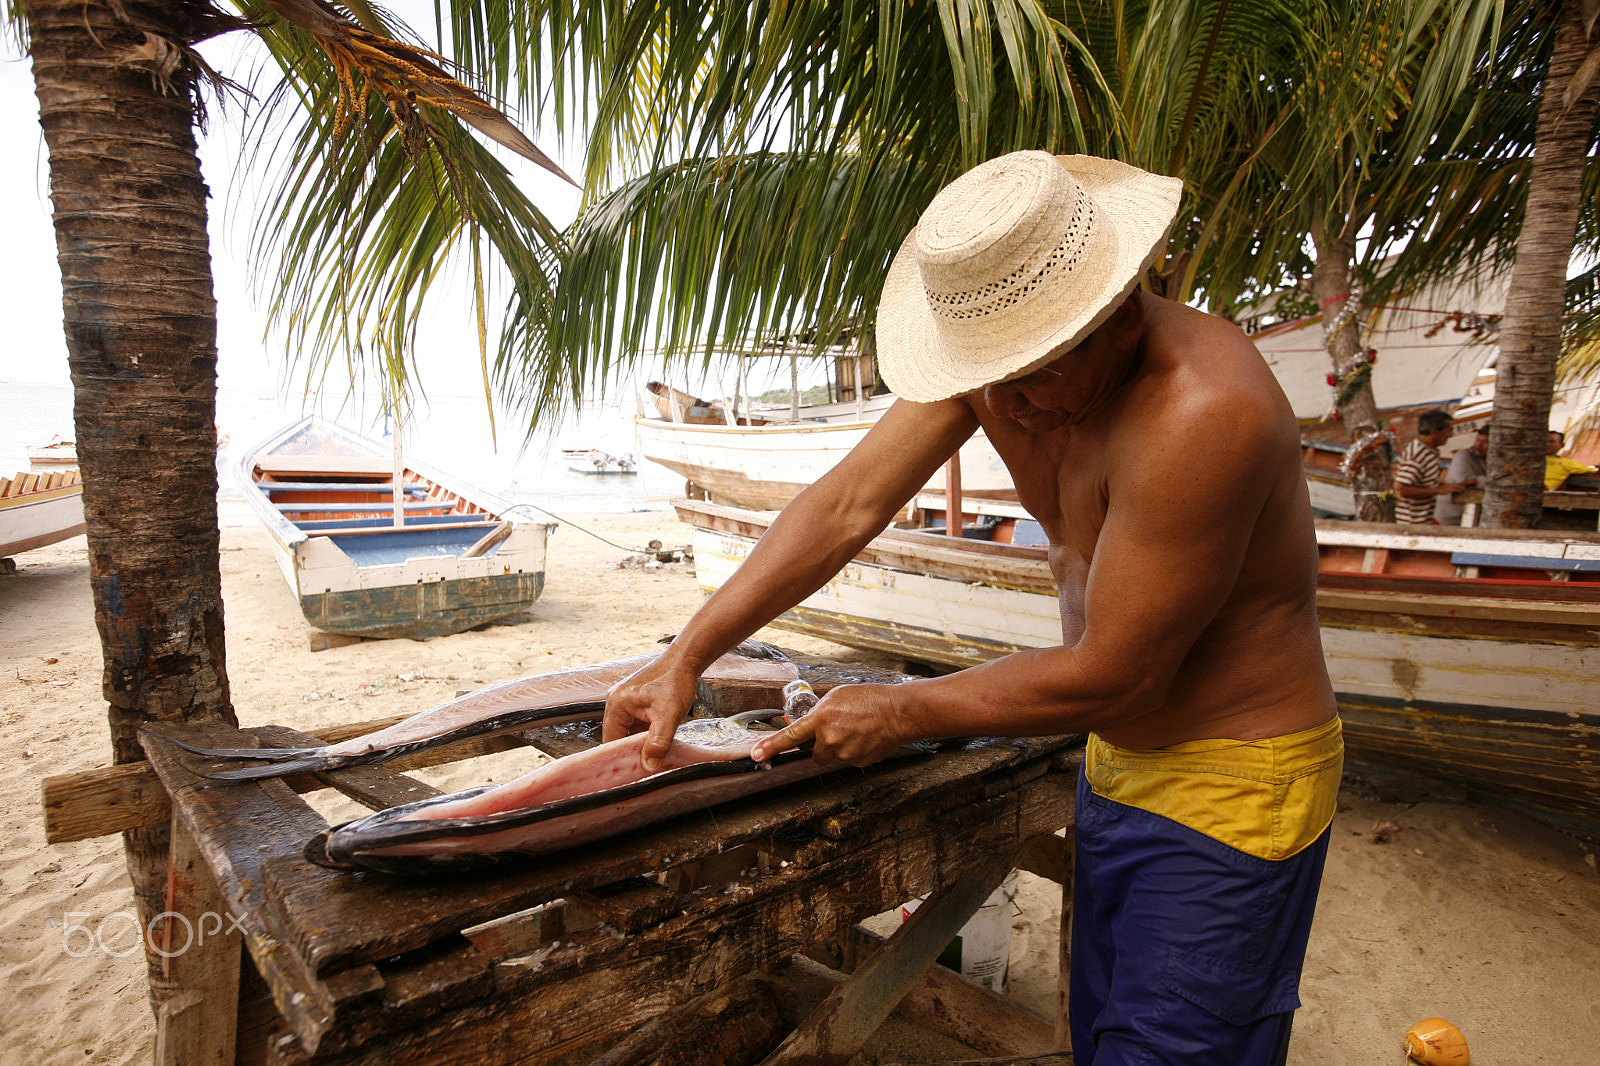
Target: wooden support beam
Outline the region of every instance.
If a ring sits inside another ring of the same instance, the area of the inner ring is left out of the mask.
[[[895,1015],[988,1055],[1034,1054],[1058,1047],[1054,1023],[984,986],[941,965],[931,965],[896,1007]],[[856,969],[885,943],[885,938],[859,925],[844,931],[838,938],[844,954],[842,969],[846,974]]]
[[[229,902],[220,890],[187,825],[175,820],[172,827],[166,910],[161,928],[152,930],[151,947],[163,958],[163,985],[176,991],[157,1008],[155,1055],[156,1066],[234,1066],[242,938],[233,925]]]
[[[658,1015],[594,1062],[593,1066],[696,1066],[712,1062],[723,1066],[742,1066],[756,1061],[779,1042],[783,1027],[781,1012],[769,985],[759,979],[748,975]]]
[[[1075,1060],[1070,1051],[1053,1051],[1048,1053],[957,1061],[940,1064],[940,1066],[1074,1066]],[[916,1064],[898,1063],[891,1066],[933,1066],[933,1064]]]
[[[1030,839],[1014,858],[1015,867],[1059,884],[1070,878],[1070,856],[1068,852],[1068,839],[1058,834],[1051,834]]]
[[[988,865],[962,874],[923,903],[878,952],[840,986],[783,1043],[762,1066],[841,1066],[860,1050],[953,937],[1009,872],[1009,855],[1005,863]]]
[[[1062,890],[1058,937],[1058,985],[1056,1026],[1055,1030],[1056,1046],[1063,1048],[1070,1047],[1069,1001],[1071,960],[1071,925],[1073,917],[1075,855],[1074,826],[1070,823],[1065,830],[1062,875],[1059,879]]]

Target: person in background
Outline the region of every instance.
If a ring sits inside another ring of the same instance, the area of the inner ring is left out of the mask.
[[[1468,486],[1480,485],[1486,474],[1486,461],[1490,431],[1486,423],[1478,429],[1472,444],[1454,454],[1445,477],[1446,482]],[[1434,518],[1439,525],[1461,525],[1465,505],[1458,503],[1454,495],[1440,495],[1436,500]]]
[[[1558,454],[1565,443],[1564,432],[1552,430],[1548,432],[1544,479],[1544,488],[1548,491],[1559,490],[1571,475],[1597,472],[1596,468]]]
[[[1424,412],[1418,419],[1418,436],[1408,444],[1397,459],[1394,470],[1394,484],[1399,497],[1396,506],[1396,521],[1403,524],[1433,524],[1436,500],[1467,487],[1453,482],[1441,482],[1441,460],[1438,449],[1451,436],[1451,416],[1441,407]]]

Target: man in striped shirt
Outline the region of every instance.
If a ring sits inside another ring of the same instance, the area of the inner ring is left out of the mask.
[[[1396,522],[1408,524],[1433,524],[1436,498],[1460,491],[1467,485],[1442,481],[1439,449],[1451,436],[1451,416],[1443,409],[1431,409],[1418,418],[1418,436],[1403,449],[1396,462],[1394,470],[1394,484],[1399,497],[1396,506]]]

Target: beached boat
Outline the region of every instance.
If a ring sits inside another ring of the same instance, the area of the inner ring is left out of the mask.
[[[745,417],[740,424],[676,421],[660,416],[635,419],[642,456],[685,477],[687,495],[725,505],[755,509],[778,509],[832,468],[859,443],[896,398],[884,395],[865,399],[860,406],[850,402],[800,407],[798,419],[781,409],[767,418]],[[979,431],[962,447],[960,454],[961,491],[967,496],[995,499],[1016,499],[1011,477],[987,438]],[[944,492],[946,473],[943,469],[928,482],[927,491]]]
[[[547,538],[554,524],[511,520],[508,502],[410,459],[402,461],[393,449],[312,416],[284,428],[240,458],[236,473],[250,503],[276,544],[279,565],[307,620],[319,629],[352,636],[426,638],[458,632],[510,615],[533,604],[543,589]]]
[[[1325,655],[1345,725],[1351,761],[1452,781],[1476,794],[1508,803],[1600,839],[1600,534],[1394,526],[1319,520],[1320,567],[1318,604]],[[1015,505],[970,500],[962,539],[913,529],[887,529],[822,589],[773,624],[782,628],[925,662],[965,667],[1022,649],[1052,646],[1061,641],[1056,592],[1037,525]],[[771,515],[685,500],[677,504],[680,518],[695,527],[694,552],[699,583],[707,595],[727,580],[771,521]],[[920,497],[922,519],[942,523],[942,498]]]
[[[65,439],[56,434],[48,444],[29,446],[24,450],[30,464],[46,466],[76,466],[78,462],[75,441]]]
[[[632,454],[613,455],[598,448],[567,448],[561,450],[562,459],[573,472],[585,474],[604,474],[627,475],[637,474],[637,462]]]
[[[76,471],[43,474],[19,473],[11,478],[0,478],[0,556],[6,573],[16,569],[9,556],[28,550],[52,544],[85,533],[81,477]]]

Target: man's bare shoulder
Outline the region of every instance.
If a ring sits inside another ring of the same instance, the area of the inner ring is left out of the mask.
[[[1163,302],[1161,314],[1152,316],[1147,341],[1147,364],[1118,425],[1120,444],[1145,465],[1152,464],[1184,475],[1191,483],[1235,480],[1251,473],[1265,475],[1278,464],[1269,457],[1299,464],[1299,430],[1285,396],[1265,361],[1247,335],[1231,322],[1182,305]]]

